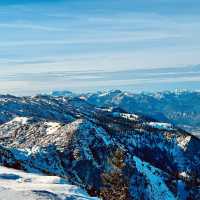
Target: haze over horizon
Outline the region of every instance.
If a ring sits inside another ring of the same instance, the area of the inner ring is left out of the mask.
[[[189,1],[185,0],[121,0],[117,1],[111,0],[60,0],[56,1],[50,0],[9,0],[0,3],[0,93],[9,93],[21,95],[26,95],[55,90],[92,91],[116,88],[133,91],[155,91],[179,88],[184,89],[200,89],[200,69],[199,64],[200,46],[200,17],[199,10],[200,2],[196,0]],[[135,68],[139,70],[147,69],[147,71],[135,72]]]

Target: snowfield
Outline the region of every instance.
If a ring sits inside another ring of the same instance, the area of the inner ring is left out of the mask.
[[[67,180],[54,176],[46,176],[33,174],[8,168],[4,167],[0,167],[0,199],[3,200],[17,200],[15,199],[22,200],[66,200],[70,199],[77,200],[98,200],[98,198],[89,197],[87,193],[83,190],[76,186],[68,184]]]
[[[170,130],[168,131],[173,130],[173,128],[172,124],[159,122],[149,122],[148,125],[154,128],[162,130]]]
[[[158,200],[162,199],[165,200],[174,200],[176,199],[166,185],[162,179],[157,175],[159,172],[159,170],[157,169],[145,162],[142,162],[139,158],[134,156],[134,159],[136,163],[137,168],[142,174],[146,176],[148,181],[151,183],[148,188],[148,192],[151,199]]]
[[[26,124],[29,119],[30,118],[24,117],[16,117],[11,121],[8,123],[13,123],[18,122],[24,125]]]

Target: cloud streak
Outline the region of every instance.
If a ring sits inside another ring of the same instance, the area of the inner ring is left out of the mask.
[[[36,93],[43,92],[48,92],[52,90],[63,89],[68,90],[72,90],[76,92],[89,91],[93,91],[105,89],[114,89],[118,88],[138,92],[143,91],[147,91],[166,90],[166,85],[172,89],[177,89],[175,88],[184,89],[199,89],[198,86],[200,82],[200,66],[186,66],[182,68],[157,68],[151,70],[149,69],[141,69],[125,71],[112,71],[108,72],[100,71],[92,71],[88,72],[84,71],[80,71],[46,72],[39,73],[39,72],[32,73],[28,72],[20,73],[10,73],[6,76],[0,76],[0,91],[3,92],[7,91],[11,91],[18,95],[32,95]],[[7,89],[6,91],[5,86]]]
[[[79,0],[75,1],[71,0],[67,1],[63,0],[57,1],[30,1],[26,3],[22,1],[13,0],[8,3],[0,3],[0,76],[8,77],[11,72],[15,73],[30,72],[34,73],[38,72],[42,73],[47,71],[52,73],[56,72],[75,71],[101,70],[106,71],[129,70],[147,68],[154,68],[180,66],[200,63],[199,57],[200,53],[200,49],[199,45],[200,41],[200,15],[197,9],[200,5],[197,1],[193,0],[189,3],[185,0],[170,0],[166,1],[156,0],[149,1],[145,0],[138,0],[134,1],[128,0],[110,1],[104,0],[100,1],[96,0]],[[126,80],[127,75],[118,82],[125,88],[133,84],[133,80]],[[144,77],[137,80],[147,88],[148,82],[148,77]],[[119,85],[110,77],[112,83],[106,82],[102,87]],[[168,75],[164,74],[168,79],[168,82],[175,83],[169,76],[170,70]],[[189,83],[192,75],[181,81]],[[62,87],[69,83],[64,81],[58,85]],[[76,81],[82,83],[83,81],[76,77]],[[87,76],[88,80],[98,80]],[[6,89],[5,83],[9,83],[5,81],[3,84]],[[198,82],[197,76],[194,81]],[[86,83],[91,85],[90,81]],[[52,85],[52,82],[46,85]],[[82,76],[85,81],[86,77]]]
[[[30,29],[35,30],[43,31],[52,32],[63,31],[66,29],[51,27],[40,25],[29,24],[21,23],[0,23],[0,29],[3,28],[12,29],[16,30],[17,29],[25,29],[32,30]]]

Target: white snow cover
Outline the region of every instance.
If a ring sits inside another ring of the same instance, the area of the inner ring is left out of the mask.
[[[80,200],[98,200],[98,198],[89,197],[87,193],[83,190],[76,186],[68,184],[66,180],[58,177],[52,176],[46,176],[28,173],[23,172],[18,170],[11,169],[4,167],[0,167],[0,199],[3,200],[40,200],[38,199],[45,200],[65,200],[69,198]]]
[[[181,136],[177,138],[177,142],[178,146],[184,150],[185,151],[186,150],[189,143],[191,139],[191,136]]]
[[[11,123],[16,122],[20,123],[24,125],[26,124],[29,118],[25,117],[16,117],[9,122],[7,123]]]
[[[113,111],[113,116],[116,117],[120,117],[130,120],[134,121],[138,119],[140,117],[138,115],[126,113],[114,112]]]
[[[172,124],[159,122],[149,122],[148,125],[154,128],[156,128],[162,130],[173,130],[173,128]]]
[[[112,112],[112,107],[108,107],[110,108],[96,108],[102,111],[108,112]]]
[[[99,94],[99,97],[102,97],[110,95],[110,92],[101,92],[103,93]]]
[[[185,178],[189,179],[191,177],[185,172],[181,172],[180,174],[179,172],[179,176]]]
[[[138,115],[126,113],[121,113],[121,116],[124,118],[131,120],[135,120],[139,118]]]
[[[84,96],[83,96],[78,97],[82,100],[86,100],[88,99]]]
[[[134,159],[136,163],[136,166],[139,172],[140,172],[144,175],[145,175],[150,184],[148,189],[149,191],[150,199],[159,200],[175,200],[175,198],[172,193],[168,188],[165,183],[159,175],[158,176],[159,170],[147,163],[142,161],[137,157],[134,156]]]
[[[58,130],[61,126],[60,123],[54,122],[46,122],[45,125],[47,125],[48,128],[46,130],[47,134],[51,134]]]

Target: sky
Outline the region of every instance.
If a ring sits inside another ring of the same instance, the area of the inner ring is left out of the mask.
[[[0,2],[0,93],[11,93],[19,95],[26,95],[55,90],[73,90],[77,91],[96,90],[119,88],[126,90],[140,91],[147,90],[163,90],[179,88],[194,89],[200,89],[198,85],[200,82],[200,74],[199,70],[194,73],[192,67],[199,68],[200,58],[200,0],[7,0]],[[136,74],[134,70],[155,69],[153,72],[158,73],[162,69],[170,68],[165,73],[171,73],[172,68],[179,68],[176,72],[178,79],[173,77],[169,80],[169,76],[160,76],[160,88],[157,87],[157,81],[151,76],[145,76],[153,85],[144,84],[144,78],[136,81]],[[182,69],[186,67],[191,73],[187,72],[182,78]],[[132,79],[126,79],[130,71],[132,72]],[[116,81],[115,72],[119,73],[120,77]],[[108,76],[111,72],[114,76]]]

